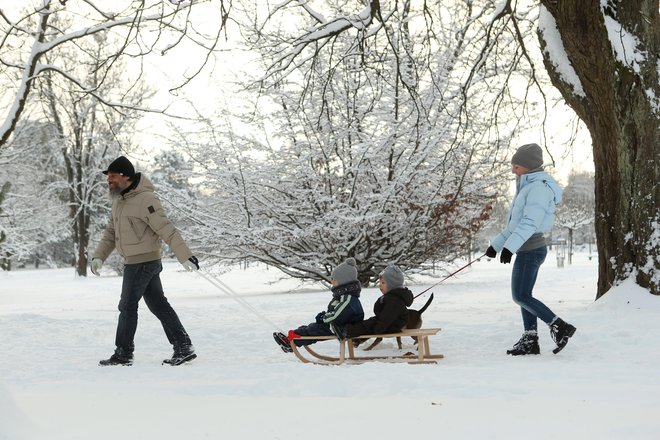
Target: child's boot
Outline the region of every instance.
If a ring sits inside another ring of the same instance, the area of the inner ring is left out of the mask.
[[[274,332],[273,335],[275,341],[285,353],[289,353],[293,352],[293,351],[290,345],[289,340],[283,333],[279,332]]]

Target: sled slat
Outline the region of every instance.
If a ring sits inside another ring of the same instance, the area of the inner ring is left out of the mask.
[[[436,364],[436,360],[445,357],[441,354],[431,354],[429,340],[429,336],[435,335],[442,329],[438,328],[428,328],[424,329],[406,329],[396,333],[368,335],[362,335],[354,339],[416,337],[418,342],[418,354],[369,356],[356,356],[353,344],[353,338],[343,340],[339,340],[334,336],[302,336],[296,339],[307,340],[315,340],[319,341],[334,340],[339,342],[339,356],[335,357],[321,354],[312,349],[307,345],[304,346],[305,350],[311,355],[311,358],[305,358],[292,339],[290,345],[296,357],[304,363],[311,363],[325,365],[338,365],[346,362],[353,363],[359,363],[376,360],[388,361],[407,360],[411,364]]]

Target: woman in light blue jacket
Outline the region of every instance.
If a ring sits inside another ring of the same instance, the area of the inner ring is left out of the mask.
[[[553,225],[556,207],[562,200],[562,190],[554,179],[543,168],[543,156],[541,147],[536,144],[526,144],[519,148],[512,158],[512,171],[517,177],[517,191],[511,207],[505,229],[493,239],[485,254],[492,259],[500,252],[500,261],[505,264],[510,263],[513,253],[517,255],[513,265],[511,286],[513,300],[521,307],[524,330],[522,337],[506,354],[515,355],[540,354],[537,327],[537,317],[549,325],[551,334],[557,346],[553,351],[555,354],[562,350],[576,331],[575,327],[565,322],[551,311],[545,304],[533,297],[533,290],[540,267],[547,255],[547,250],[544,233],[550,231]]]

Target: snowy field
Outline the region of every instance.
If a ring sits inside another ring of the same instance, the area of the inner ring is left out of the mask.
[[[433,289],[435,300],[424,316],[425,326],[444,329],[431,340],[431,350],[446,355],[436,366],[380,363],[334,366],[305,365],[277,347],[270,336],[274,330],[286,330],[308,322],[325,307],[331,295],[325,286],[278,280],[279,272],[256,267],[218,275],[278,328],[274,328],[196,274],[184,273],[176,262],[167,262],[162,277],[166,292],[190,334],[200,357],[191,364],[178,367],[160,365],[171,352],[159,322],[141,305],[134,366],[98,368],[97,363],[112,354],[121,279],[108,271],[100,278],[75,278],[72,270],[25,270],[0,274],[0,327],[3,349],[0,358],[0,440],[149,439],[395,439],[435,438],[454,439],[660,439],[660,300],[628,282],[594,303],[597,263],[578,253],[572,266],[558,269],[552,251],[540,273],[535,294],[579,330],[564,351],[554,356],[553,345],[546,326],[540,326],[541,356],[511,357],[504,353],[522,334],[520,312],[510,300],[509,281],[511,266],[483,260]],[[363,291],[362,302],[369,317],[378,292],[374,287]],[[435,281],[429,277],[408,283],[415,294]],[[396,353],[394,340],[383,342],[377,349]],[[334,341],[315,345],[321,351],[337,349]],[[417,298],[415,308],[421,307],[427,295]],[[411,340],[406,340],[404,350],[412,350]]]

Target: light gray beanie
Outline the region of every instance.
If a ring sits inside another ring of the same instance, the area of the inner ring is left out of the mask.
[[[347,283],[358,281],[357,275],[356,260],[351,257],[346,259],[343,263],[339,264],[331,273],[331,278],[336,280],[338,285],[349,284]]]
[[[543,152],[540,146],[535,143],[520,146],[512,157],[511,162],[512,164],[516,164],[531,170],[542,167],[543,163]]]
[[[403,287],[404,281],[404,275],[402,271],[395,265],[389,265],[378,275],[384,279],[387,284],[388,291],[398,288]]]

